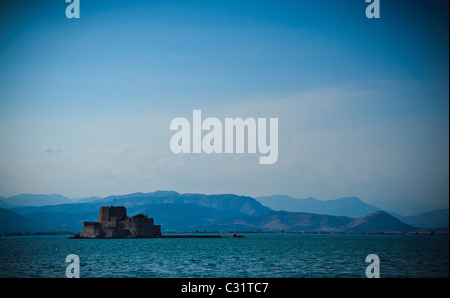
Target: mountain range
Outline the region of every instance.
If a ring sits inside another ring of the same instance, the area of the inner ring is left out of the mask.
[[[370,205],[355,197],[346,197],[333,200],[324,201],[311,197],[304,199],[297,199],[284,195],[273,195],[275,196],[262,197],[258,197],[255,199],[264,205],[274,210],[281,211],[281,210],[293,212],[302,212],[323,214],[340,216],[361,217],[380,210],[380,208]]]
[[[231,219],[212,226],[219,230],[248,231],[276,232],[274,231],[297,232],[341,232],[364,233],[388,232],[390,233],[423,231],[425,230],[410,226],[404,223],[383,211],[378,211],[360,218],[353,218],[342,216],[297,212],[276,211],[256,216],[249,216]],[[219,228],[223,225],[223,229]]]
[[[312,197],[304,199],[298,199],[283,195],[272,195],[274,196],[257,197],[256,199],[264,205],[276,211],[303,212],[341,216],[356,217],[363,217],[371,213],[379,211],[385,211],[396,218],[409,225],[417,227],[432,228],[449,227],[449,208],[444,208],[409,216],[405,216],[393,211],[380,209],[380,208],[366,203],[356,197],[346,197],[333,200],[322,201]]]
[[[20,194],[6,198],[0,197],[0,208],[7,208],[27,206],[40,206],[60,204],[67,203],[72,203],[73,201],[66,197],[58,194],[44,195],[46,194]]]
[[[68,231],[76,233],[81,231],[84,221],[97,221],[100,206],[125,206],[129,216],[144,214],[155,219],[155,224],[161,225],[164,232],[223,231],[261,231],[318,232],[322,231],[335,232],[409,232],[448,227],[448,209],[438,210],[414,216],[405,217],[394,213],[390,214],[355,197],[351,197],[328,201],[322,201],[312,198],[300,200],[284,196],[263,197],[255,199],[251,197],[228,194],[209,195],[203,194],[182,194],[172,191],[158,191],[151,193],[137,193],[109,196],[105,198],[93,197],[79,200],[75,202],[63,196],[57,195],[20,195],[0,200],[0,233],[23,232],[39,232]],[[23,206],[27,204],[35,206]]]

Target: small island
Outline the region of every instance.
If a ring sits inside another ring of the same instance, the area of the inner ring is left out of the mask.
[[[76,234],[68,239],[103,239],[126,238],[231,238],[218,235],[161,235],[161,225],[154,225],[154,219],[142,214],[139,214],[132,217],[128,217],[126,208],[123,206],[105,206],[100,208],[99,216],[97,222],[85,222],[81,234]],[[233,234],[232,238],[242,238],[245,236]]]
[[[126,208],[122,206],[105,206],[100,208],[99,216],[97,222],[84,222],[83,230],[82,231],[78,238],[120,238],[131,237],[129,238],[157,237],[161,237],[161,227],[158,225],[154,225],[154,219],[145,215],[139,214],[132,217],[128,217]]]

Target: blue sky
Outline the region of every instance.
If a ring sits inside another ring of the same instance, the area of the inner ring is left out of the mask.
[[[182,192],[231,193],[256,196],[282,193],[300,198],[314,196],[322,200],[354,195],[371,202],[402,199],[419,201],[437,205],[448,204],[449,191],[448,70],[448,1],[381,1],[381,19],[367,19],[365,15],[366,1],[121,1],[115,0],[81,1],[80,19],[66,19],[64,1],[8,1],[0,3],[0,197],[22,193],[59,193],[72,197],[170,189]],[[279,161],[271,166],[261,166],[253,155],[174,155],[169,149],[170,121],[176,117],[192,117],[192,109],[201,109],[205,117],[279,117]]]

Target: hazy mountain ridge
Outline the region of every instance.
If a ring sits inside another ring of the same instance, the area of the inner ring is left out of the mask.
[[[411,226],[404,223],[399,220],[386,212],[382,211],[378,211],[361,218],[359,218],[354,220],[344,227],[344,231],[359,232],[383,232],[381,231],[390,232],[412,232],[420,230],[416,227]]]
[[[155,224],[161,224],[166,231],[179,231],[194,230],[200,226],[226,218],[248,215],[255,215],[273,211],[250,197],[231,194],[215,195],[193,194],[181,194],[174,192],[167,192],[159,191],[152,193],[139,193],[117,196],[111,196],[86,203],[75,203],[55,205],[18,207],[10,210],[17,214],[25,217],[41,227],[43,231],[55,231],[66,230],[80,232],[84,221],[97,221],[99,208],[103,206],[125,206],[130,216],[140,213],[145,214],[155,218]],[[10,231],[0,226],[0,232]]]
[[[387,211],[389,213],[403,222],[407,223],[407,224],[419,227],[430,228],[438,228],[449,227],[449,208],[442,209],[426,212],[411,216],[404,216],[397,214],[392,214],[391,212]]]
[[[6,204],[12,207],[35,206],[54,205],[68,203],[72,203],[73,201],[63,195],[55,194],[48,195],[44,194],[21,194],[13,196],[6,198],[1,198],[0,207],[4,204]]]
[[[141,213],[155,218],[155,223],[162,226],[163,231],[176,231],[180,232],[200,230],[213,231],[282,231],[377,232],[407,232],[423,230],[421,227],[432,229],[448,227],[448,209],[441,210],[412,217],[404,217],[405,221],[394,217],[374,206],[368,205],[356,197],[342,198],[329,202],[322,212],[304,212],[278,211],[265,206],[253,198],[231,194],[208,195],[204,194],[182,194],[172,191],[159,191],[151,193],[135,193],[124,195],[116,195],[98,199],[93,198],[86,202],[74,202],[54,205],[18,207],[7,210],[3,209],[1,214],[5,215],[0,224],[0,232],[13,232],[58,231],[65,230],[73,232],[80,232],[85,221],[97,221],[99,208],[103,206],[126,206],[129,217]],[[325,202],[312,198],[302,200],[312,210]],[[363,212],[364,216],[348,216],[349,212]],[[407,220],[417,223],[429,222],[427,226],[411,224]],[[345,215],[326,214],[325,212],[344,213]],[[285,201],[294,200],[302,201],[284,196]],[[439,224],[447,219],[447,226]],[[354,205],[358,210],[351,210]]]
[[[331,200],[324,201],[311,197],[304,199],[298,199],[283,195],[275,195],[273,196],[260,197],[254,198],[258,201],[272,209],[278,211],[302,212],[333,215],[339,216],[360,217],[382,210],[379,208],[368,204],[356,197],[347,197]]]
[[[211,227],[212,229],[216,228],[221,231],[226,230],[232,227],[232,230],[252,231],[256,231],[258,230],[267,232],[272,231],[276,232],[281,231],[291,232],[298,231],[338,231],[339,228],[347,224],[353,220],[353,218],[328,215],[308,213],[281,211],[274,211],[272,212],[256,216],[250,216],[235,218],[223,221]]]
[[[388,200],[390,201],[378,200],[376,205],[383,210],[393,212],[402,216],[414,216],[420,214],[442,209],[448,209],[449,207],[448,205],[436,204],[425,202],[419,202],[415,200],[405,199],[398,199],[394,200]]]
[[[172,191],[159,191],[152,193],[138,193],[121,196],[111,196],[92,203],[96,203],[100,202],[105,203],[107,202],[113,205],[118,205],[130,208],[131,212],[137,211],[137,206],[141,206],[161,204],[192,204],[200,206],[222,210],[226,210],[230,209],[237,210],[245,214],[259,214],[271,211],[271,209],[263,205],[259,202],[252,198],[247,196],[240,196],[232,194],[207,195],[205,194],[194,194],[190,193],[182,194]]]
[[[279,211],[301,212],[353,217],[357,218],[365,216],[378,211],[384,211],[405,223],[409,225],[417,227],[434,229],[449,226],[449,209],[447,208],[426,212],[409,216],[405,216],[389,210],[384,210],[372,205],[368,204],[356,197],[346,197],[333,200],[322,201],[312,197],[304,199],[298,199],[283,195],[273,195],[275,196],[259,197],[255,198],[264,205],[274,210]]]
[[[13,211],[4,208],[0,208],[0,233],[11,232],[36,232],[40,231],[43,227],[29,218],[18,214]]]
[[[337,216],[298,212],[276,211],[252,217],[243,217],[227,220],[211,226],[211,230],[215,228],[220,231],[225,231],[230,228],[235,231],[239,231],[286,232],[338,232],[361,233],[396,233],[425,231],[425,230],[407,225],[394,217],[383,211],[378,211],[361,218],[353,218],[342,216]]]

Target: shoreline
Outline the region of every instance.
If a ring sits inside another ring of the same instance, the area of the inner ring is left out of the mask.
[[[81,237],[77,234],[76,234],[72,236],[67,239],[163,239],[172,238],[170,239],[177,238],[243,238],[247,237],[243,235],[234,234],[231,236],[224,236],[215,234],[211,235],[190,234],[182,235],[163,235],[159,236],[143,237],[103,237],[93,238]]]
[[[70,239],[133,239],[156,238],[233,238],[233,236],[226,236],[220,234],[233,234],[233,232],[221,233],[223,232],[206,232],[182,233],[184,232],[176,233],[170,233],[157,237],[131,237],[109,238],[87,238],[73,237],[78,233],[73,233],[65,231],[61,231],[59,232],[48,232],[24,233],[20,232],[6,233],[1,233],[0,237],[40,236],[71,236]],[[243,238],[239,236],[243,234],[258,235],[387,235],[410,236],[449,236],[449,233],[415,232],[323,232],[260,232],[244,231],[239,233],[238,238]]]

